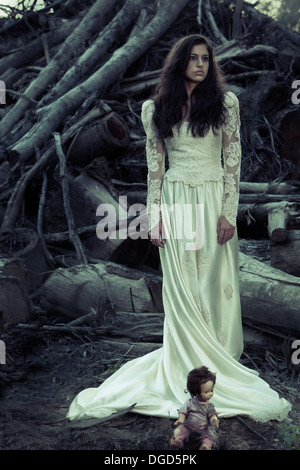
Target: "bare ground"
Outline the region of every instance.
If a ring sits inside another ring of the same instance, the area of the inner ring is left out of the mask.
[[[116,342],[116,347],[104,348],[103,339],[87,332],[78,334],[45,330],[40,326],[35,329],[30,329],[18,326],[11,326],[1,331],[1,339],[5,342],[7,351],[6,364],[0,366],[0,450],[150,450],[173,451],[169,444],[174,420],[163,418],[142,416],[131,412],[102,423],[89,425],[86,421],[83,428],[74,423],[70,423],[65,418],[70,402],[78,392],[85,388],[98,386],[102,381],[122,364],[135,356],[131,349],[126,355]],[[299,371],[285,363],[281,352],[282,348],[281,342],[263,335],[261,344],[251,340],[246,341],[244,354],[242,360],[245,365],[257,368],[265,380],[284,397],[293,404],[293,409],[288,420],[282,423],[274,421],[266,423],[258,423],[246,417],[238,417],[221,419],[219,431],[219,450],[287,450],[299,448],[300,410],[299,381]]]

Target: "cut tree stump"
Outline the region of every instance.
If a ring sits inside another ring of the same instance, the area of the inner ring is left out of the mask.
[[[270,239],[275,242],[278,241],[283,241],[287,239],[287,234],[288,230],[287,226],[289,221],[290,216],[289,212],[285,206],[281,208],[273,209],[268,214],[268,231]]]
[[[104,155],[107,157],[111,156],[116,157],[121,149],[123,149],[129,144],[130,138],[127,126],[124,120],[116,112],[110,112],[110,113],[98,120],[89,124],[78,131],[73,140],[68,150],[67,157],[68,161],[73,164],[87,164],[97,157]]]

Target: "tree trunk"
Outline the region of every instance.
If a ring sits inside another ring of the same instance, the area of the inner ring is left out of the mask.
[[[268,216],[270,212],[277,211],[283,211],[289,214],[290,221],[294,220],[296,224],[296,220],[300,218],[299,217],[300,213],[298,208],[298,204],[294,203],[290,203],[284,200],[279,202],[273,202],[258,204],[239,204],[237,220],[241,222],[246,220],[250,226],[251,221],[263,221],[268,222]]]
[[[96,309],[100,302],[104,302],[108,299],[116,311],[139,312],[163,312],[161,293],[162,279],[160,275],[154,276],[110,263],[100,263],[95,265],[74,267],[70,269],[60,269],[55,271],[44,284],[41,294],[43,305],[46,310],[72,318],[76,318],[89,313],[92,308]],[[244,254],[240,253],[240,279],[242,312],[243,318],[247,318],[263,324],[270,324],[300,332],[300,317],[299,313],[300,295],[300,279],[275,269]]]
[[[108,214],[105,220],[108,224],[107,228],[108,232],[112,229],[113,233],[106,233],[104,229],[100,232],[97,225],[93,234],[85,238],[84,243],[90,258],[108,260],[117,247],[123,242],[124,236],[120,239],[118,235],[119,231],[119,220],[125,221],[125,228],[127,228],[127,207],[122,207],[118,200],[118,196],[110,180],[107,164],[105,158],[98,158],[88,165],[82,173],[71,182],[70,186],[71,204],[76,226],[79,228],[92,225],[99,221],[97,215],[104,216],[107,210]],[[98,209],[102,204],[103,210]],[[127,237],[127,229],[125,237]]]
[[[25,291],[25,292],[29,292],[31,287],[30,274],[28,270],[23,263],[20,258],[2,258],[0,261],[0,274],[3,278],[3,276],[8,276],[18,278],[21,283]]]
[[[12,276],[0,276],[0,323],[16,323],[29,321],[33,308],[31,301],[19,279]]]
[[[29,170],[20,177],[9,200],[4,218],[1,227],[1,231],[2,233],[10,229],[17,219],[27,186],[31,180],[49,164],[52,158],[56,155],[54,141],[48,149]],[[67,143],[79,130],[90,122],[99,118],[105,113],[109,112],[110,108],[102,103],[100,103],[98,107],[95,107],[73,125],[65,131],[61,138],[63,145]],[[15,161],[10,163],[16,163]]]
[[[279,269],[292,275],[300,277],[300,230],[284,230],[282,236],[280,231],[280,240],[278,235],[276,235],[276,240],[273,239],[270,246],[271,264],[274,268]]]
[[[68,318],[76,318],[90,312],[92,308],[97,310],[99,303],[109,300],[116,311],[141,312],[154,312],[158,311],[157,304],[151,293],[151,283],[161,283],[160,277],[150,276],[141,272],[120,266],[113,263],[99,263],[93,265],[72,267],[71,269],[57,269],[48,279],[44,284],[41,290],[41,299],[43,307],[48,311],[65,316]]]
[[[33,62],[36,57],[43,54],[43,45],[41,37],[37,37],[37,38],[30,42],[23,45],[14,52],[0,59],[0,72],[1,78],[6,71],[10,68],[19,68],[27,65]],[[71,20],[66,23],[64,22],[60,28],[52,30],[45,34],[45,35],[49,48],[55,46],[65,40],[74,30],[78,25],[80,21],[79,19],[74,19],[76,20]]]
[[[90,9],[84,18],[73,32],[69,35],[56,55],[40,73],[36,79],[31,83],[24,94],[24,98],[22,97],[4,118],[1,124],[0,139],[4,137],[21,118],[28,108],[31,101],[39,97],[52,82],[59,72],[65,68],[68,61],[81,44],[88,40],[92,33],[103,25],[103,18],[105,14],[117,0],[112,0],[108,2],[105,0],[98,0]]]
[[[98,70],[82,83],[68,92],[49,106],[44,107],[40,122],[35,125],[30,133],[25,135],[20,141],[9,149],[9,153],[15,153],[19,157],[21,161],[25,161],[33,155],[35,147],[40,147],[69,114],[79,107],[83,101],[87,98],[96,90],[99,95],[103,95],[109,86],[120,79],[124,74],[129,66],[155,42],[165,32],[188,2],[188,0],[178,0],[175,2],[170,0],[166,0],[162,5],[160,9],[144,30],[140,34],[129,39],[123,46],[116,50],[110,59]]]
[[[76,134],[67,152],[67,158],[70,163],[77,165],[90,163],[95,158],[104,155],[107,157],[112,156],[117,157],[120,150],[129,144],[130,138],[128,129],[124,120],[114,112],[111,112],[96,121],[94,121],[83,127]]]
[[[108,24],[104,30],[100,32],[98,37],[88,49],[79,58],[73,66],[67,70],[65,74],[50,92],[50,97],[51,101],[55,101],[59,97],[66,93],[72,88],[90,72],[97,62],[99,63],[108,49],[113,45],[116,40],[128,27],[138,14],[146,0],[127,0],[125,4],[112,21]],[[48,100],[49,98],[48,95],[42,100],[38,106],[40,109]]]
[[[30,318],[32,311],[32,304],[28,295],[31,283],[29,272],[22,261],[17,258],[4,258],[0,260],[0,325],[3,323],[12,323],[27,322]]]
[[[274,241],[282,241],[286,240],[288,231],[287,227],[290,216],[288,211],[286,207],[284,208],[279,208],[271,210],[268,214],[268,231],[270,239]]]
[[[299,310],[300,300],[300,279],[296,277],[269,266],[240,252],[240,285],[242,312],[242,317],[248,319],[277,327],[283,327],[289,330],[300,331],[300,314]]]

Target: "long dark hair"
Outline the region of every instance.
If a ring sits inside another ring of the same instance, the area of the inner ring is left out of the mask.
[[[172,129],[175,125],[180,126],[182,119],[182,108],[186,103],[188,97],[185,86],[185,72],[190,58],[191,50],[194,45],[204,44],[207,48],[209,56],[209,64],[208,73],[205,79],[194,88],[191,98],[190,121],[190,126],[194,136],[203,137],[212,125],[213,132],[220,127],[224,121],[224,91],[223,87],[224,83],[223,75],[216,62],[213,48],[207,38],[198,34],[193,34],[185,37],[176,42],[166,58],[154,96],[155,110],[153,118],[161,138],[165,138],[173,135]]]

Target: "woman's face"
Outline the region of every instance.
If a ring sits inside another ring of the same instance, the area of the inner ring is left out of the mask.
[[[207,75],[209,67],[209,55],[208,50],[205,44],[199,44],[192,47],[189,59],[188,65],[185,72],[185,80],[187,84],[192,85],[196,85],[204,81]]]

